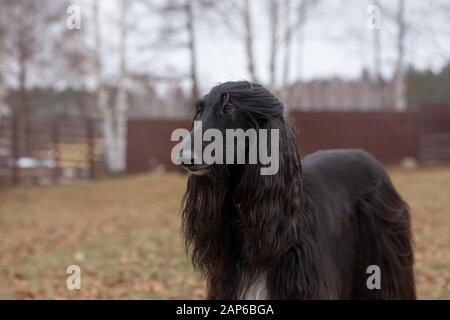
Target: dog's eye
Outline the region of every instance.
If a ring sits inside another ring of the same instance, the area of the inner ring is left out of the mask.
[[[232,105],[228,104],[226,104],[225,106],[224,104],[223,110],[222,108],[223,113],[227,114],[233,111],[234,107]]]
[[[203,106],[199,105],[197,107],[196,105],[194,118],[197,119],[202,115],[203,110]]]
[[[204,102],[200,100],[196,102],[195,107],[196,113],[197,113],[201,114],[204,108]]]

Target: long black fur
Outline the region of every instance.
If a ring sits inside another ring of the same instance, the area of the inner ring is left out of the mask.
[[[408,207],[396,191],[382,166],[372,156],[361,150],[330,150],[317,152],[306,157],[301,162],[294,129],[283,117],[283,104],[262,86],[241,81],[220,84],[198,102],[199,113],[197,117],[207,128],[280,129],[280,168],[277,174],[264,176],[260,174],[261,165],[213,165],[204,176],[189,176],[182,215],[182,226],[187,249],[197,270],[205,275],[208,287],[207,298],[212,299],[239,299],[257,277],[263,275],[266,279],[268,297],[275,299],[415,299],[413,256],[409,211]],[[378,265],[381,270],[381,289],[368,290],[366,283],[367,277],[366,269],[369,265]],[[220,110],[226,102],[236,109],[232,115],[220,116]]]

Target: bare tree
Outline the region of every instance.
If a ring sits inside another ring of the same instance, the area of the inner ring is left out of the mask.
[[[267,14],[270,22],[269,27],[270,42],[269,43],[269,62],[268,66],[269,76],[269,86],[275,88],[277,84],[277,72],[281,71],[282,88],[286,87],[289,76],[292,48],[295,33],[299,31],[306,20],[309,14],[318,4],[320,0],[268,0],[263,3],[268,6],[263,8],[263,12]],[[245,53],[247,70],[252,81],[258,81],[256,58],[256,54],[254,50],[255,40],[255,35],[253,27],[254,4],[259,2],[248,0],[231,0],[215,3],[211,11],[216,13],[216,17],[230,30],[232,34],[241,40]],[[282,65],[278,69],[277,63],[281,59]],[[282,57],[279,56],[283,53]]]
[[[104,73],[102,47],[103,40],[102,33],[100,29],[100,17],[99,0],[92,0],[93,8],[95,47],[95,67],[96,89],[96,103],[102,119],[102,129],[107,166],[111,173],[116,174],[124,172],[126,168],[126,150],[127,128],[128,94],[127,87],[128,73],[127,64],[128,38],[130,27],[128,20],[130,5],[129,0],[120,0],[120,14],[119,23],[120,27],[119,38],[119,71],[116,86],[117,92],[114,106],[110,102],[110,96],[108,90],[108,84],[105,82]]]
[[[18,1],[4,0],[1,2],[4,21],[3,26],[6,28],[5,39],[6,50],[8,59],[12,64],[17,66],[16,81],[18,85],[18,99],[13,111],[16,116],[21,119],[29,115],[31,111],[29,107],[28,95],[29,79],[30,70],[40,70],[52,64],[49,52],[54,48],[54,44],[59,41],[63,41],[63,34],[65,29],[58,26],[65,14],[67,6],[67,1],[61,1],[57,2],[49,0],[38,1],[26,0]],[[30,132],[27,120],[17,124],[24,133],[24,147],[25,153],[30,154]],[[40,79],[44,78],[42,73]]]
[[[282,75],[281,92],[282,96],[286,101],[288,98],[288,86],[289,72],[291,68],[291,56],[293,39],[295,34],[298,33],[297,42],[300,47],[302,46],[303,37],[300,37],[302,29],[312,11],[318,4],[320,0],[300,0],[296,2],[292,0],[284,0],[283,5],[283,12],[284,28],[282,37],[279,42],[280,47],[283,46],[284,52],[282,70]]]
[[[291,25],[292,23],[292,0],[284,0],[284,18],[283,16],[285,30],[284,31],[285,42],[284,51],[283,63],[282,78],[282,90],[283,90],[282,94],[283,98],[286,98],[287,92],[287,86],[289,74],[290,62],[291,58],[292,42],[292,38],[293,30]]]
[[[387,10],[383,7],[383,14],[396,30],[395,40],[391,42],[395,46],[393,49],[396,55],[395,63],[393,69],[393,92],[392,96],[393,100],[393,109],[396,111],[405,111],[407,106],[406,63],[406,59],[409,53],[407,43],[407,39],[414,38],[414,41],[429,45],[434,49],[434,57],[443,59],[444,64],[448,57],[449,51],[440,41],[445,39],[447,29],[445,28],[448,15],[448,1],[443,0],[441,1],[437,0],[432,2],[421,2],[413,3],[403,0],[397,0],[396,7],[391,10]],[[442,28],[435,29],[434,22],[441,22]],[[424,19],[424,16],[429,17],[433,16],[433,19]],[[406,6],[410,3],[412,6]]]
[[[195,28],[194,3],[194,0],[186,0],[186,2],[183,9],[184,9],[186,17],[186,27],[188,35],[188,45],[190,56],[190,68],[191,90],[191,96],[194,101],[198,99],[199,94],[198,90],[197,67],[197,53],[196,49]]]
[[[227,0],[229,1],[215,2],[210,11],[212,12],[215,20],[219,20],[230,32],[234,36],[242,43],[246,59],[246,68],[251,81],[258,82],[258,77],[255,52],[254,50],[255,42],[255,36],[253,23],[254,23],[254,0]],[[229,13],[233,11],[233,15]]]
[[[126,150],[127,128],[127,110],[128,110],[126,82],[127,78],[127,47],[129,26],[127,22],[129,7],[128,0],[121,0],[120,31],[120,69],[119,78],[117,86],[116,111],[116,132],[115,141],[116,147],[114,148],[115,152],[115,160],[112,167],[114,172],[123,172],[126,168]]]
[[[374,28],[373,31],[373,44],[374,72],[374,77],[377,82],[379,82],[381,78],[381,34],[380,29]],[[381,9],[380,6],[380,0],[375,0],[373,4],[377,7],[375,8]]]
[[[270,0],[270,5],[269,9],[270,15],[270,59],[269,63],[270,79],[270,86],[274,89],[276,78],[276,66],[278,47],[278,40],[279,18],[279,0]]]
[[[255,65],[255,59],[253,47],[254,47],[254,39],[252,23],[252,10],[250,0],[244,0],[243,2],[244,4],[242,8],[242,16],[245,33],[244,41],[245,45],[245,49],[247,60],[247,69],[250,75],[250,77],[253,82],[258,82],[257,77]]]
[[[57,41],[60,34],[55,36],[55,30],[64,30],[64,28],[55,27],[55,23],[61,23],[61,19],[65,14],[67,2],[63,1],[56,3],[52,1],[38,2],[30,0],[14,1],[6,0],[2,2],[3,16],[6,20],[4,25],[7,29],[5,35],[8,55],[18,67],[17,80],[21,97],[21,103],[18,107],[18,112],[22,114],[29,114],[28,105],[26,102],[29,72],[30,68],[39,64],[43,65],[47,61],[43,61],[45,49],[53,47],[53,43]]]
[[[160,14],[163,18],[163,22],[158,43],[158,47],[187,50],[190,64],[188,74],[176,78],[188,78],[191,85],[191,101],[198,99],[199,93],[197,62],[196,26],[199,16],[197,12],[199,8],[208,7],[212,2],[209,0],[177,0],[173,1],[168,1],[163,4],[158,6],[149,1],[149,5],[152,10]]]
[[[109,97],[105,81],[104,80],[103,60],[102,53],[102,35],[100,27],[100,17],[99,0],[93,0],[92,4],[93,6],[94,32],[94,37],[95,53],[94,57],[95,61],[96,96],[96,104],[102,119],[102,132],[104,143],[103,141],[106,159],[106,163],[109,169],[112,169],[114,161],[114,154],[113,150],[114,146],[113,121],[113,116],[112,111],[108,104]]]
[[[394,90],[395,99],[394,100],[395,105],[394,106],[396,111],[404,111],[406,108],[406,95],[405,72],[404,68],[405,52],[405,36],[406,32],[405,13],[405,0],[398,0],[398,8],[397,17],[396,21],[398,29],[397,40],[397,57],[395,69]]]

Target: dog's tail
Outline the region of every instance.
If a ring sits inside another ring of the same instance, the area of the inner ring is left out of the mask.
[[[414,261],[410,217],[408,205],[402,199],[395,189],[386,173],[384,171],[377,184],[372,190],[362,197],[358,204],[359,230],[359,239],[357,256],[359,260],[356,264],[358,277],[354,284],[354,299],[416,299],[413,267]],[[376,276],[381,276],[377,285]],[[379,275],[375,274],[379,271]]]

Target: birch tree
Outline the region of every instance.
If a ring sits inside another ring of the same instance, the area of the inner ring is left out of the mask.
[[[269,9],[270,15],[270,56],[269,61],[270,83],[270,87],[274,88],[276,79],[276,66],[278,47],[278,40],[279,18],[279,0],[270,0],[270,5]]]
[[[119,37],[119,70],[116,86],[117,92],[114,106],[110,102],[110,95],[108,91],[108,85],[105,81],[104,76],[104,67],[102,49],[103,39],[101,30],[99,0],[93,0],[93,6],[95,49],[95,67],[96,89],[96,103],[102,119],[102,134],[103,136],[106,160],[109,171],[114,174],[118,174],[124,172],[126,168],[126,153],[128,97],[127,84],[128,75],[127,64],[127,53],[129,28],[128,17],[130,5],[129,0],[120,0]]]
[[[127,112],[128,110],[126,82],[127,78],[127,54],[128,30],[129,28],[127,19],[128,15],[129,5],[128,0],[121,0],[120,32],[120,69],[119,78],[117,86],[116,111],[116,135],[114,140],[115,144],[114,151],[114,161],[112,164],[112,170],[115,172],[123,172],[126,168],[126,152],[127,130]]]
[[[406,86],[404,61],[405,59],[405,38],[407,27],[406,29],[405,14],[405,0],[398,0],[398,9],[397,13],[396,22],[398,30],[396,47],[397,55],[395,70],[394,83],[394,107],[396,111],[404,111],[406,108]]]
[[[108,169],[112,169],[114,161],[114,145],[113,122],[113,115],[109,105],[108,104],[109,97],[106,85],[104,80],[104,76],[102,52],[102,35],[100,27],[100,15],[99,0],[93,0],[94,37],[95,53],[94,57],[95,61],[96,96],[96,105],[101,116],[102,133],[105,156]]]
[[[378,21],[378,27],[375,26],[373,30],[373,51],[374,67],[373,65],[374,73],[374,77],[377,83],[380,82],[381,78],[381,21]],[[374,5],[376,10],[381,10],[380,4],[380,0],[375,0]],[[376,18],[381,19],[381,14],[379,17],[375,16]],[[376,20],[375,23],[377,23]]]

